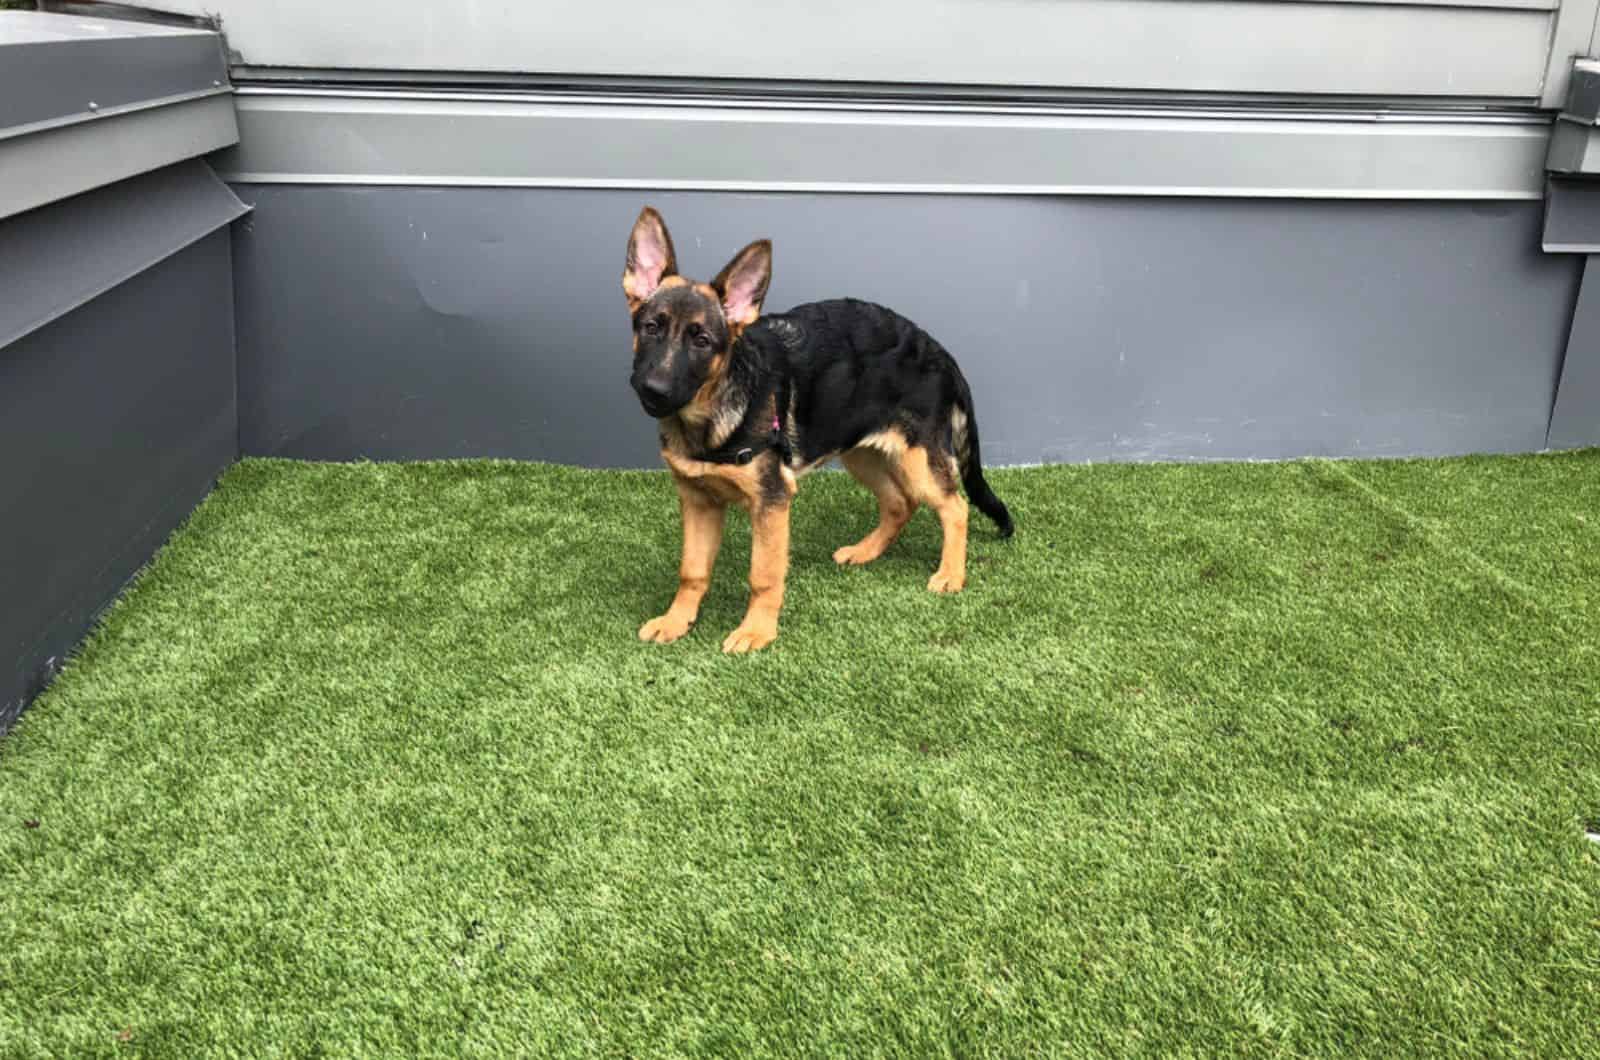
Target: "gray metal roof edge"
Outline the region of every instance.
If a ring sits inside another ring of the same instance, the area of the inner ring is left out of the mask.
[[[0,302],[0,350],[47,325],[251,211],[202,160],[188,160],[0,221],[0,274],[7,276],[7,298]],[[102,240],[97,249],[109,246],[111,251],[97,255],[83,254],[85,235]],[[104,242],[104,228],[117,225],[120,238]]]
[[[106,19],[11,11],[0,13],[0,130],[35,127],[61,119],[80,119],[100,112],[180,97],[226,86],[229,77],[222,36],[215,31],[171,28]]]

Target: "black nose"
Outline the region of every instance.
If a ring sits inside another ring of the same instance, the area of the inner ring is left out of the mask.
[[[671,389],[669,380],[652,375],[645,378],[641,384],[641,394],[646,398],[655,403],[662,403],[666,401],[670,394]]]

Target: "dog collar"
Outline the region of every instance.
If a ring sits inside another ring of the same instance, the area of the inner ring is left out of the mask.
[[[768,447],[782,449],[784,441],[781,422],[778,417],[774,416],[771,429],[772,435],[768,442]],[[734,454],[732,462],[737,465],[743,465],[748,463],[757,455],[756,447],[743,447]]]

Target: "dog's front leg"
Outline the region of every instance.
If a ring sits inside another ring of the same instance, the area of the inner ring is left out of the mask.
[[[783,600],[789,552],[789,500],[785,496],[781,501],[753,506],[751,512],[753,537],[750,581],[751,595],[746,615],[740,625],[723,642],[723,652],[742,653],[765,647],[777,637],[778,618]]]
[[[683,637],[696,621],[701,601],[706,593],[723,534],[726,508],[723,504],[691,484],[678,479],[683,533],[683,543],[678,589],[667,613],[644,624],[638,633],[641,640],[665,644]]]

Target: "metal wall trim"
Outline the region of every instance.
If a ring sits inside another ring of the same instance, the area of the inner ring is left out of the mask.
[[[94,117],[98,113],[160,99],[185,96],[226,85],[228,74],[220,34],[196,29],[28,11],[0,11],[0,130]]]
[[[0,350],[194,243],[249,211],[202,161],[194,160],[141,176],[0,223],[0,275],[6,276],[6,297],[0,301]]]
[[[1338,122],[1403,122],[1544,125],[1550,117],[1525,106],[1408,101],[1403,104],[1373,100],[1292,99],[1236,96],[1176,97],[1167,95],[1109,96],[1078,93],[979,92],[904,85],[848,86],[724,83],[695,80],[669,83],[648,79],[548,83],[544,81],[482,82],[452,74],[398,81],[325,78],[237,80],[237,94],[246,97],[278,97],[307,99],[620,106],[629,105],[656,108],[728,107],[743,110],[805,110],[892,113],[1031,115],[1044,117],[1169,118],[1230,118]]]
[[[629,97],[365,90],[360,92],[241,87],[235,98],[242,140],[216,160],[221,177],[239,183],[545,187],[757,191],[1427,199],[1540,199],[1550,120],[1537,114],[1397,113],[1393,111],[1291,112],[1241,108],[1190,109],[996,106],[819,104],[790,101],[646,102]]]
[[[237,143],[240,136],[232,101],[227,95],[213,95],[168,106],[137,111],[90,122],[84,122],[0,142],[0,219]]]
[[[838,102],[870,107],[883,103],[1123,107],[1155,107],[1167,112],[1189,108],[1294,111],[1358,110],[1368,112],[1493,114],[1497,112],[1527,113],[1536,108],[1533,99],[1416,94],[1399,97],[1353,93],[1270,93],[1153,89],[843,81],[809,79],[628,76],[457,70],[400,70],[371,68],[277,67],[235,63],[230,70],[233,82],[261,89],[346,92],[414,90],[437,93],[516,92],[557,97],[600,95],[662,103],[683,99],[707,102],[731,99],[737,105],[769,100],[805,103]]]
[[[232,87],[224,84],[209,88],[181,93],[162,98],[136,101],[113,107],[99,107],[95,110],[51,118],[27,125],[0,128],[0,142],[50,131],[82,123],[100,121],[149,110],[176,105],[208,97],[232,94]]]

